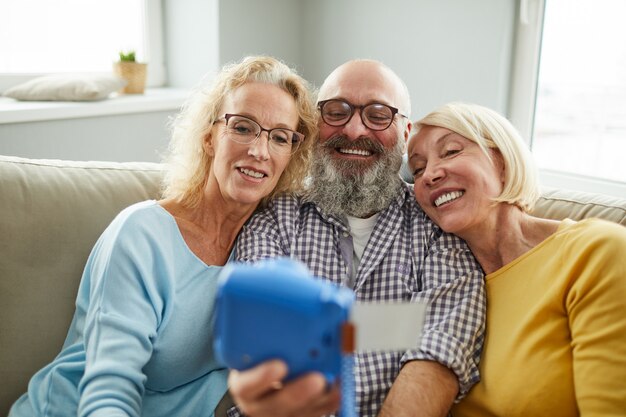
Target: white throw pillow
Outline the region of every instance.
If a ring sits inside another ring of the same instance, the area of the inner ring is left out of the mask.
[[[3,96],[25,101],[87,101],[100,100],[108,97],[110,93],[118,90],[126,85],[126,81],[115,76],[106,74],[101,75],[95,74],[57,74],[47,76],[39,77],[13,87],[4,92]]]

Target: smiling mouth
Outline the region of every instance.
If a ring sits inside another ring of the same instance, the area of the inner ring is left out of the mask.
[[[255,171],[250,169],[242,168],[238,168],[239,171],[245,175],[249,176],[253,178],[260,179],[266,176],[266,175],[260,172]]]
[[[464,193],[463,191],[456,191],[452,192],[446,193],[438,197],[434,202],[435,207],[439,207],[444,204],[448,203],[457,199],[461,197]]]
[[[368,150],[352,148],[337,148],[337,151],[342,154],[354,155],[363,156],[370,156],[374,153]]]

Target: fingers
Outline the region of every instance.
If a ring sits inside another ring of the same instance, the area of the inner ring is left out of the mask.
[[[240,372],[232,369],[229,375],[228,384],[231,394],[235,400],[248,401],[255,400],[273,389],[279,388],[282,384],[282,380],[287,374],[287,367],[284,362],[277,360],[270,360],[246,371]]]
[[[337,387],[327,390],[325,378],[320,373],[311,373],[300,377],[282,386],[281,381],[287,373],[286,365],[279,361],[270,361],[244,372],[231,371],[229,378],[229,389],[234,400],[242,412],[251,417],[288,417],[292,416],[305,417],[316,417],[336,411],[339,405],[339,391]]]

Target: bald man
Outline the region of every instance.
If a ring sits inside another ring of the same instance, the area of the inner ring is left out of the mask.
[[[456,398],[461,398],[478,379],[478,362],[483,341],[485,305],[482,271],[461,239],[444,233],[430,221],[415,201],[412,188],[400,178],[399,171],[411,127],[409,94],[405,84],[391,69],[379,62],[370,60],[354,60],[341,65],[328,76],[319,91],[318,101],[320,133],[315,144],[310,186],[302,196],[279,196],[263,211],[255,215],[243,230],[236,246],[237,260],[250,261],[281,256],[293,257],[307,264],[314,275],[355,290],[357,301],[383,302],[419,300],[429,302],[429,307],[420,344],[412,350],[397,352],[369,352],[356,355],[355,368],[357,414],[362,417],[445,416]],[[231,393],[240,410],[251,417],[278,416],[318,416],[334,412],[338,405],[337,389],[327,390],[322,375],[311,373],[285,385],[280,382],[288,371],[282,362],[272,361],[245,372],[232,372],[229,383]]]

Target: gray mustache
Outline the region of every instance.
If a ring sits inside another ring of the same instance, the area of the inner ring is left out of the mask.
[[[326,148],[355,147],[376,153],[385,153],[385,148],[381,144],[367,137],[362,137],[355,140],[351,140],[344,136],[336,136],[327,140],[322,146]]]

